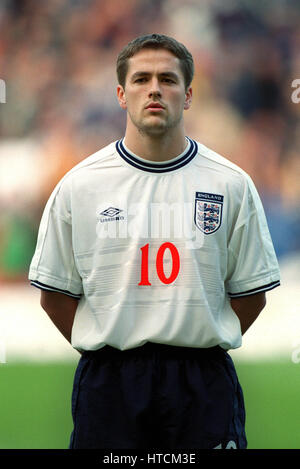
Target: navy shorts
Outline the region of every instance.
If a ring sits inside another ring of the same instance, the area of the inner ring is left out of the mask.
[[[204,349],[187,348],[148,343],[143,346],[133,349],[123,351],[107,346],[95,352],[84,352],[80,360],[75,374],[72,398],[72,413],[74,425],[69,448],[77,449],[181,449],[246,448],[244,400],[233,363],[229,354],[219,347]]]

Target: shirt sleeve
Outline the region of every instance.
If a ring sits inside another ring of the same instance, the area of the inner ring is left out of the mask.
[[[29,279],[31,284],[43,290],[60,292],[79,299],[83,292],[81,278],[76,267],[72,243],[72,220],[69,199],[66,189],[62,190],[61,184],[59,184],[50,197],[46,205],[40,224],[36,248],[29,270]]]
[[[228,295],[232,298],[246,296],[270,290],[280,285],[280,275],[278,263],[261,201],[256,189],[250,177],[245,177],[244,192],[241,197],[241,202],[232,233],[229,239],[228,248],[228,255],[227,276],[225,282],[225,287]]]

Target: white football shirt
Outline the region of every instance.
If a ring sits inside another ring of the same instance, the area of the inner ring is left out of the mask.
[[[242,341],[240,323],[230,304],[230,298],[249,295],[272,289],[281,283],[278,265],[261,202],[251,179],[243,170],[203,145],[187,137],[187,147],[182,154],[171,160],[163,162],[154,162],[142,159],[130,152],[122,140],[114,142],[84,160],[67,173],[50,196],[42,217],[36,249],[30,268],[29,277],[32,284],[42,289],[61,292],[79,299],[72,331],[72,346],[79,350],[95,350],[107,345],[123,350],[152,342],[191,347],[211,347],[217,345],[227,349],[240,347]]]

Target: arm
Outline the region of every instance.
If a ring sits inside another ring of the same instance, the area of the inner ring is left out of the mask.
[[[243,297],[233,298],[231,300],[231,306],[234,311],[238,317],[240,321],[242,334],[244,334],[247,330],[257,318],[259,314],[266,305],[266,301],[265,292],[255,294]]]
[[[67,340],[71,344],[71,333],[74,319],[76,311],[78,304],[78,300],[74,298],[64,294],[56,292],[51,291],[47,291],[41,290],[41,296],[40,303],[42,307],[46,312],[51,320]]]

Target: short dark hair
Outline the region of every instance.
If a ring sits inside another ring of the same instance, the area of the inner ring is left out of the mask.
[[[116,67],[118,80],[119,84],[125,87],[126,77],[128,69],[128,59],[134,56],[138,52],[143,49],[166,49],[175,55],[180,61],[181,68],[184,78],[186,90],[189,87],[192,81],[194,73],[194,64],[192,55],[185,46],[173,38],[162,34],[148,34],[136,38],[127,44],[118,55]]]

